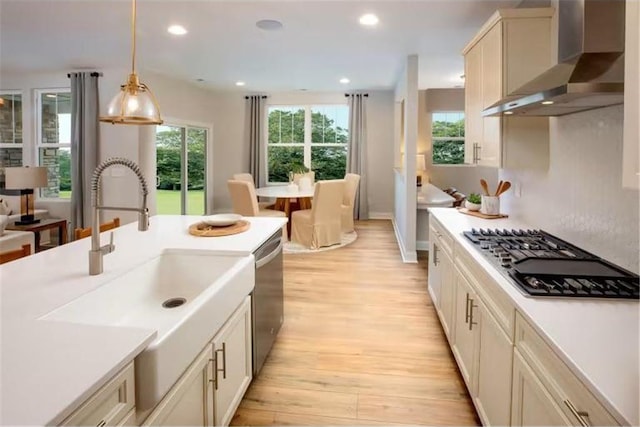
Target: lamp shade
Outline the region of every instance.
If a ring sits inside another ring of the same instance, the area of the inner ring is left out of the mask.
[[[416,157],[416,170],[418,171],[422,171],[426,170],[426,159],[424,154],[417,154]]]
[[[48,186],[47,167],[5,167],[5,187],[8,189],[32,189]]]

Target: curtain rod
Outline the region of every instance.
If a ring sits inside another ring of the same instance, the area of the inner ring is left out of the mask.
[[[103,75],[103,73],[101,72],[92,72],[90,75],[93,77],[102,77]],[[69,78],[71,78],[71,73],[68,73],[67,76]]]
[[[347,94],[343,95],[346,97],[353,96],[361,95],[362,96],[367,97],[370,95],[367,93],[363,94]]]
[[[260,99],[265,99],[269,97],[265,95],[259,96],[262,98]],[[250,97],[252,96],[246,96],[243,98],[248,99],[252,98]],[[256,96],[258,96],[257,94]]]

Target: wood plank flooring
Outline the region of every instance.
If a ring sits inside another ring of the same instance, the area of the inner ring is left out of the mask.
[[[363,221],[356,224],[359,239],[347,247],[321,253],[285,255],[285,322],[273,349],[260,374],[252,383],[232,421],[232,425],[479,425],[479,421],[450,351],[426,289],[427,265],[426,258],[421,257],[418,264],[402,264],[391,223],[387,221]]]

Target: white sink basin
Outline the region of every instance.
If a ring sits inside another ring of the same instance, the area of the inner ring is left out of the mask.
[[[157,331],[157,338],[135,359],[136,377],[136,402],[138,410],[148,410],[155,406],[235,309],[252,290],[254,285],[254,257],[229,256],[198,251],[168,249],[158,256],[46,315],[42,319],[86,324],[143,328]]]

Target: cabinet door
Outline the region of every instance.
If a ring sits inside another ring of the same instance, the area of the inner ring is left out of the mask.
[[[494,318],[481,301],[474,301],[473,314],[474,321],[478,318],[479,325],[480,345],[478,364],[478,372],[476,406],[484,425],[510,425],[512,376],[512,364],[513,346],[511,341]]]
[[[502,44],[502,23],[498,22],[488,31],[479,43],[482,49],[482,108],[485,109],[500,101],[503,96],[502,86],[503,76],[502,67],[503,67]]]
[[[212,382],[211,345],[209,344],[196,358],[186,372],[177,382],[152,413],[144,422],[142,426],[213,426],[213,397]]]
[[[453,341],[453,336],[452,336],[454,317],[454,303],[455,281],[453,262],[444,251],[440,256],[441,275],[440,308],[443,329],[451,344]]]
[[[520,355],[519,351],[516,348],[514,352],[513,371],[511,425],[518,426],[565,426],[572,425],[566,418],[560,409],[531,369]]]
[[[249,295],[220,331],[213,339],[214,390],[215,426],[224,426],[228,425],[236,410],[252,378],[251,329],[251,298]]]
[[[456,316],[455,320],[453,352],[457,360],[459,368],[471,396],[475,397],[475,378],[477,354],[478,337],[479,337],[477,324],[472,324],[478,321],[470,318],[471,306],[476,298],[470,285],[460,272],[456,270],[455,276],[455,310]]]
[[[483,136],[483,119],[481,115],[483,108],[482,83],[482,46],[478,44],[465,54],[465,163],[470,164],[476,163],[475,161],[476,155],[475,144],[481,144]]]
[[[625,70],[624,119],[624,139],[623,162],[623,186],[636,189],[640,188],[640,172],[639,149],[640,125],[640,77],[638,71],[640,64],[640,3],[636,1],[627,1],[625,5],[626,9],[625,44]]]
[[[441,259],[443,255],[439,244],[437,235],[433,227],[429,227],[429,234],[428,281],[429,293],[436,309],[439,309],[440,305],[440,299],[442,275]]]

